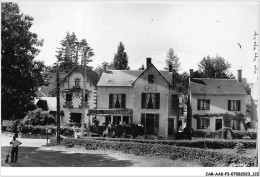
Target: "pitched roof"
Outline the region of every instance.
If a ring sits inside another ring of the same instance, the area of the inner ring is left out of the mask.
[[[47,107],[45,108],[49,111],[56,111],[57,105],[57,98],[55,97],[42,97],[38,100],[36,100],[36,105],[41,105],[45,107]]]
[[[136,79],[143,71],[141,70],[111,70],[106,73],[104,73],[102,74],[100,79],[97,85],[98,86],[132,86],[132,84]]]
[[[147,71],[150,67],[154,67],[156,70],[157,71],[161,74],[164,79],[171,85],[172,85],[171,82],[171,74],[167,71],[160,71],[151,63],[142,73],[142,74]],[[141,75],[139,75],[133,83],[132,86],[136,81]],[[167,80],[168,79],[170,80]]]
[[[106,73],[103,73],[97,85],[98,86],[133,86],[132,84],[134,83],[136,79],[138,79],[145,70],[111,70]],[[158,71],[163,77],[167,82],[171,83],[172,73],[167,71]]]
[[[86,66],[86,75],[94,85],[97,85],[98,79],[98,73],[97,73],[90,68],[92,67]],[[63,78],[62,82],[64,82],[66,78],[70,76],[73,72],[80,72],[82,75],[84,71],[84,66],[80,65],[77,65],[75,66],[71,69],[69,73],[68,72],[64,78]]]
[[[246,95],[246,92],[243,84],[234,79],[219,79],[199,78],[194,78],[192,82],[190,82],[190,89],[192,94],[207,95],[207,94],[212,95]]]

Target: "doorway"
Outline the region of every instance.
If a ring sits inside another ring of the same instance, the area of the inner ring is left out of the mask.
[[[174,119],[170,118],[172,119],[168,119],[168,135],[173,135],[174,133]]]
[[[215,130],[223,129],[222,128],[222,119],[216,119]]]
[[[154,134],[154,114],[146,114],[146,126],[145,124],[146,128],[146,133],[149,134]]]

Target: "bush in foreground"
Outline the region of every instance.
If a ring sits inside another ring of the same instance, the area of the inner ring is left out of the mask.
[[[120,151],[127,154],[132,153],[138,155],[153,155],[151,156],[160,155],[168,155],[177,159],[179,159],[191,161],[195,160],[200,161],[211,159],[216,163],[224,164],[227,166],[232,163],[240,164],[244,163],[248,166],[254,166],[254,158],[245,156],[225,153],[210,150],[194,148],[181,147],[159,144],[136,143],[130,142],[120,142],[99,140],[87,139],[63,139],[62,144],[76,145],[83,146],[88,150],[102,149],[107,150],[111,150]]]
[[[109,141],[126,142],[140,143],[153,144],[162,144],[167,145],[182,146],[187,147],[202,148],[204,149],[206,144],[206,148],[213,149],[221,149],[225,148],[232,149],[236,147],[237,141],[235,140],[217,140],[213,139],[199,140],[157,140],[137,139],[119,138],[115,138],[95,137],[87,137],[88,139],[99,140]],[[241,143],[243,144],[245,148],[249,149],[251,148],[252,149],[256,148],[256,142],[252,141],[242,141]]]

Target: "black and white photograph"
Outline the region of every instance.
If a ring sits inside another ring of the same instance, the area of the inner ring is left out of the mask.
[[[39,1],[1,1],[1,176],[159,176],[259,176],[258,160],[259,74],[259,38],[260,0],[245,1],[166,1],[162,2],[154,1]]]

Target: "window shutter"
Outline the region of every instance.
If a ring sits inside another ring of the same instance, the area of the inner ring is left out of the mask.
[[[239,120],[237,120],[238,124],[238,128],[237,126],[238,130],[241,130],[241,121]]]
[[[209,119],[206,119],[206,127],[209,128],[210,128],[210,123]]]
[[[159,130],[159,114],[155,114],[155,128],[158,128]]]
[[[129,116],[129,123],[132,124],[133,122],[133,116]]]
[[[207,110],[210,110],[210,100],[206,100],[207,106]]]
[[[143,112],[141,115],[141,124],[144,125],[145,131],[146,132],[145,119],[145,114]]]
[[[200,99],[198,99],[197,102],[197,110],[200,110]]]
[[[121,97],[122,95],[122,108],[125,108],[126,102],[126,94],[122,94]]]
[[[228,100],[228,111],[231,111],[231,100]]]
[[[141,106],[142,109],[145,109],[145,105],[146,97],[146,93],[142,93],[142,97]]]
[[[109,94],[109,108],[113,108],[113,94]]]
[[[197,121],[197,129],[200,129],[200,118],[198,118]]]
[[[239,100],[237,101],[238,107],[238,111],[241,111],[241,101]]]
[[[160,109],[160,93],[156,93],[155,95],[156,99],[155,97],[156,103],[156,109]]]

